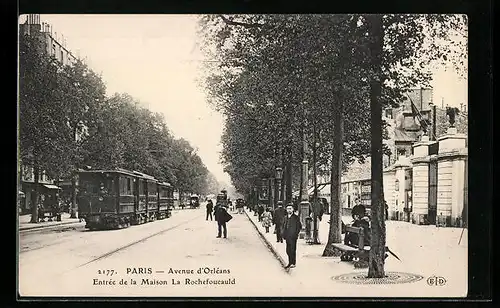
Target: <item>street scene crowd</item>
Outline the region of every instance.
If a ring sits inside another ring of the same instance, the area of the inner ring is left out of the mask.
[[[428,276],[446,277],[450,294],[462,294],[466,282],[467,252],[468,166],[467,103],[454,99],[438,107],[432,82],[437,68],[454,72],[461,81],[466,80],[466,58],[467,18],[463,15],[384,14],[292,15],[271,14],[251,15],[210,14],[178,18],[188,20],[198,31],[196,43],[205,58],[199,61],[204,97],[203,104],[225,116],[221,119],[220,153],[213,145],[205,154],[189,140],[174,135],[161,112],[154,112],[128,93],[106,93],[106,81],[85,62],[73,55],[37,14],[29,14],[20,26],[20,142],[18,208],[23,287],[33,292],[39,287],[30,280],[30,270],[49,282],[57,258],[45,257],[54,254],[64,259],[62,268],[74,273],[57,282],[62,288],[78,275],[86,275],[81,268],[143,261],[162,268],[166,259],[188,268],[198,262],[226,261],[238,275],[227,292],[251,292],[240,279],[251,285],[257,284],[256,267],[273,273],[276,285],[264,292],[304,292],[308,294],[328,294],[328,283],[341,283],[342,275],[355,274],[350,283],[396,283],[405,276],[419,288],[393,287],[404,294],[439,294],[421,290]],[[215,155],[231,185],[219,180],[208,168],[203,158]],[[324,290],[302,284],[312,277],[320,277]],[[192,115],[187,126],[193,136],[194,123],[204,116]],[[361,287],[366,294],[380,292]],[[355,292],[340,288],[345,295]],[[194,113],[183,107],[182,114]],[[276,259],[285,270],[277,269]]]

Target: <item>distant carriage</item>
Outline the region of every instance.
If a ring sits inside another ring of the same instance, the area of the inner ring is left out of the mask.
[[[79,215],[86,220],[86,227],[90,229],[117,229],[170,217],[170,199],[173,199],[171,186],[167,183],[160,183],[153,177],[143,173],[121,169],[113,170],[95,170],[79,172]]]
[[[228,205],[228,199],[227,192],[226,190],[222,190],[221,193],[218,194],[216,200],[216,204],[223,205],[221,206],[227,207]]]
[[[191,195],[190,200],[190,207],[193,208],[198,208],[200,206],[199,197],[198,195]]]

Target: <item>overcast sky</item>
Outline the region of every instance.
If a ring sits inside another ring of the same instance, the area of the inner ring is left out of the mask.
[[[86,57],[88,65],[95,71],[101,74],[107,86],[108,95],[118,92],[126,92],[141,101],[153,111],[163,113],[169,128],[175,136],[184,138],[199,149],[198,153],[207,167],[220,180],[230,184],[229,176],[224,172],[219,162],[220,140],[224,119],[207,105],[204,93],[197,83],[199,61],[202,56],[197,46],[196,27],[197,16],[193,15],[41,15],[41,21],[52,25],[53,31],[60,39],[64,38],[68,49],[82,57]],[[434,92],[434,102],[440,106],[443,98],[445,104],[457,106],[461,103],[467,102],[467,82],[459,79],[453,72],[439,71],[435,76],[433,84]],[[19,21],[24,23],[24,17]]]

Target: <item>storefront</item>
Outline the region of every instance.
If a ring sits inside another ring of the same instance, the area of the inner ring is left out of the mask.
[[[32,199],[33,193],[37,190],[39,194],[38,201],[38,205],[40,205],[45,209],[50,209],[58,206],[60,200],[59,196],[61,189],[60,187],[52,184],[39,183],[36,185],[35,183],[24,182],[22,185],[22,190],[19,195],[19,210],[20,214],[27,214],[31,213],[32,205]],[[21,199],[21,193],[23,194]]]

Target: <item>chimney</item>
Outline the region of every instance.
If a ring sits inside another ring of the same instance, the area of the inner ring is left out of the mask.
[[[34,14],[34,19],[34,23],[32,27],[33,27],[35,31],[39,32],[41,31],[40,16],[39,14]]]

